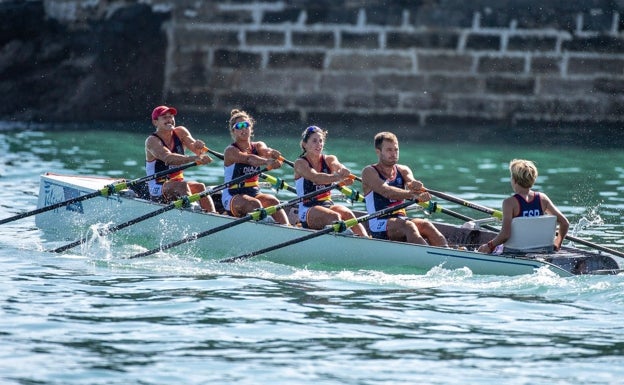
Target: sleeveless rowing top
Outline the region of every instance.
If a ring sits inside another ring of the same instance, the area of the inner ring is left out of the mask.
[[[300,176],[295,182],[296,191],[298,196],[301,196],[329,186],[329,184],[315,184],[311,181]],[[305,207],[312,207],[331,200],[331,190],[299,203],[300,209],[301,211],[305,205]],[[324,155],[321,155],[321,169],[316,171],[323,173],[330,174],[331,170],[327,164]],[[312,169],[312,165],[305,156],[300,157],[305,160]]]
[[[520,207],[520,213],[515,217],[524,217],[539,216],[544,215],[541,204],[541,200],[539,192],[535,192],[534,197],[531,201],[527,202],[523,197],[516,193],[514,196],[518,202]]]
[[[365,196],[365,200],[367,211],[370,214],[383,209],[403,203],[404,200],[392,200],[385,197],[372,191]],[[396,165],[394,166],[395,178],[391,180],[386,179],[378,169],[373,165],[379,176],[386,183],[391,186],[403,189],[405,188],[405,182]],[[406,216],[406,211],[404,208],[391,216]],[[377,220],[376,218],[370,220],[373,222]]]
[[[162,185],[169,180],[183,180],[184,176],[182,170],[154,180],[147,181],[151,197],[158,197],[162,196]],[[156,159],[152,161],[146,161],[146,174],[149,176],[177,166],[169,166],[165,164],[165,162],[159,159]],[[173,142],[173,148],[169,148],[165,142],[156,133],[152,133],[151,136],[154,136],[159,139],[162,145],[166,147],[173,153],[184,155],[184,146],[180,138],[174,133],[172,134]]]
[[[231,196],[239,194],[257,195],[260,192],[258,180],[260,175],[256,175],[236,184],[230,186],[227,191]],[[261,168],[258,166],[253,166],[243,163],[234,163],[224,168],[224,181],[227,182],[246,174],[259,171]],[[251,143],[251,154],[258,155],[258,152],[256,148],[256,143]],[[235,143],[230,144],[242,151]]]

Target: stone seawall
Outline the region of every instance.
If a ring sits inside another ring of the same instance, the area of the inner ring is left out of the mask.
[[[161,87],[158,98],[189,113],[219,116],[223,121],[234,106],[245,109],[261,118],[298,124],[340,122],[348,126],[384,124],[416,130],[423,135],[432,135],[429,127],[497,127],[530,129],[532,133],[547,127],[556,134],[584,128],[593,134],[621,136],[619,128],[624,116],[624,1],[510,0],[407,0],[385,1],[359,0],[308,1],[298,0],[246,0],[236,1],[152,0],[140,2],[150,6],[153,14],[164,16],[161,30],[167,38],[163,56],[152,56],[150,60],[163,65],[149,74]],[[64,24],[97,18],[105,19],[129,2],[105,1],[46,0],[47,16]],[[143,42],[129,40],[128,50]],[[475,129],[471,135],[486,135]]]
[[[169,29],[169,49],[165,92],[168,100],[199,112],[207,109],[220,112],[237,105],[265,114],[290,114],[301,121],[352,120],[359,115],[363,121],[375,120],[422,126],[453,125],[502,125],[508,127],[579,125],[618,126],[624,115],[624,43],[620,8],[613,1],[475,1],[450,0],[446,1],[274,1],[189,3],[176,5]]]

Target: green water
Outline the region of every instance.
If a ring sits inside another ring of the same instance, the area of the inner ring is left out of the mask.
[[[512,192],[509,182],[508,163],[512,158],[523,158],[535,161],[540,173],[535,188],[548,194],[565,213],[574,217],[598,214],[607,224],[619,226],[624,205],[624,153],[617,149],[513,145],[505,144],[492,145],[455,142],[428,143],[400,138],[400,162],[411,166],[416,177],[431,189],[442,191],[498,209],[503,198]],[[50,132],[25,132],[7,137],[10,153],[33,152],[43,160],[60,162],[63,170],[87,174],[104,175],[134,179],[144,175],[144,155],[143,144],[147,133],[132,133],[120,131],[56,131]],[[363,167],[377,161],[371,137],[331,138],[331,132],[326,145],[326,153],[333,153],[358,176]],[[287,159],[294,160],[300,153],[298,131],[289,137],[264,135],[260,131],[254,140],[264,140],[268,145],[281,151]],[[222,183],[222,162],[216,158],[212,164],[188,170],[187,176],[212,184]],[[205,141],[212,150],[222,152],[231,141],[229,136],[216,129],[217,133],[200,131],[194,135]],[[286,165],[273,173],[292,183],[292,169]]]
[[[0,227],[0,384],[235,384],[242,385],[307,384],[356,385],[425,383],[430,384],[534,384],[538,385],[615,384],[624,376],[624,275],[559,277],[544,271],[522,276],[476,276],[466,269],[449,270],[440,265],[425,274],[391,274],[378,271],[316,271],[257,261],[240,264],[221,264],[175,253],[134,260],[121,259],[116,252],[135,245],[107,245],[85,250],[78,248],[62,255],[44,252],[50,246],[30,217]],[[507,162],[516,156],[536,161],[541,172],[536,188],[547,193],[570,219],[576,235],[623,250],[623,154],[615,149],[465,143],[461,141],[427,143],[409,139],[401,140],[401,162],[410,165],[425,185],[495,209],[510,192]],[[136,178],[144,176],[143,143],[150,129],[147,125],[141,134],[114,130],[77,130],[71,126],[57,126],[54,131],[20,131],[14,128],[0,132],[0,218],[35,209],[41,173],[50,172]],[[376,161],[371,136],[333,137],[331,131],[326,147],[357,174],[364,166]],[[298,130],[289,136],[259,131],[257,139],[265,140],[292,161],[298,154]],[[222,164],[218,160],[211,165],[188,169],[187,177],[213,184],[222,182]],[[230,140],[220,129],[197,133],[213,150],[222,151]],[[486,216],[469,208],[438,200],[439,204],[469,216]],[[292,170],[286,166],[273,172],[292,183]],[[455,221],[438,213],[436,220]],[[293,197],[287,192],[280,192],[280,198]]]

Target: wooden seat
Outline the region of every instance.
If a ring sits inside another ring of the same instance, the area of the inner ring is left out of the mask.
[[[554,248],[554,240],[556,228],[556,216],[548,215],[533,217],[517,217],[512,220],[511,235],[504,245],[504,250],[508,252],[551,252]]]

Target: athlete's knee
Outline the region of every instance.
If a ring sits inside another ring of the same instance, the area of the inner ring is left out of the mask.
[[[325,214],[326,218],[332,222],[337,222],[343,219],[340,214],[340,213],[331,211]]]
[[[280,202],[275,196],[269,195],[265,195],[262,200],[264,201],[267,206],[271,206],[279,204]]]
[[[355,216],[352,211],[345,207],[341,206],[334,206],[333,208],[332,206],[332,211],[336,212],[341,219],[345,220],[355,218]]]
[[[249,210],[250,211],[258,209],[263,207],[262,202],[259,200],[254,198],[249,200],[246,203],[246,205]]]

